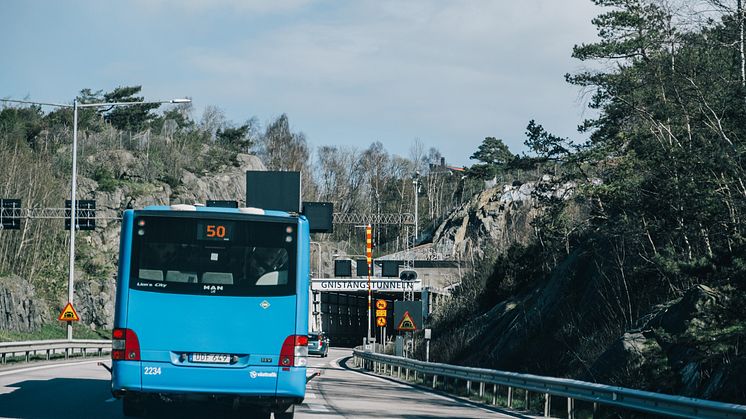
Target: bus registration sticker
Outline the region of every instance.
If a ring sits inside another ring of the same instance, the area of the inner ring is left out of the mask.
[[[198,353],[193,353],[190,358],[190,362],[201,363],[230,363],[230,356],[226,354],[220,354]]]

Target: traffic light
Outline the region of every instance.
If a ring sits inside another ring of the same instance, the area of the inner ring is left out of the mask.
[[[96,200],[77,200],[76,220],[77,230],[95,230],[96,224],[95,220],[96,218]],[[70,211],[71,205],[71,200],[65,200],[65,230],[70,230],[70,219],[71,215]]]
[[[16,230],[20,229],[21,221],[21,199],[0,199],[0,229]]]
[[[413,270],[404,270],[399,274],[399,278],[404,281],[413,281],[417,279],[417,272]]]

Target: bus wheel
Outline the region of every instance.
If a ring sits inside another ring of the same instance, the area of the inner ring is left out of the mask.
[[[145,412],[145,406],[143,401],[131,396],[125,396],[123,399],[123,415],[126,417],[140,417],[144,416]]]
[[[274,418],[277,419],[293,419],[294,417],[294,413],[295,405],[290,405],[285,411],[281,412],[275,412],[274,414]]]

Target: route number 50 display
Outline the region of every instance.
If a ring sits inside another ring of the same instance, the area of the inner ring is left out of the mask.
[[[225,238],[226,234],[226,227],[222,225],[207,225],[206,228],[206,237],[211,238]]]

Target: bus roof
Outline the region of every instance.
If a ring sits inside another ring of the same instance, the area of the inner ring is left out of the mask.
[[[247,212],[245,208],[241,208],[245,211],[238,208],[195,206],[190,205],[193,209],[186,210],[173,208],[173,206],[157,205],[143,207],[142,210],[149,211],[158,211],[181,212],[195,211],[198,212],[212,212],[230,214],[252,214]],[[270,210],[266,210],[258,209],[264,212],[260,214],[253,213],[253,215],[261,215],[277,217],[296,218],[297,216],[284,211]]]

